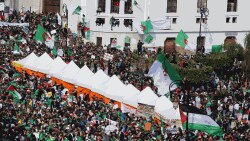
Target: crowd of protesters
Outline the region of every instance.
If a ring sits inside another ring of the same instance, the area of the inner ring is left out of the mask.
[[[56,13],[37,14],[28,12],[22,13],[14,11],[7,19],[1,21],[24,23],[28,22],[30,24],[28,28],[8,26],[0,27],[1,73],[0,78],[0,139],[13,141],[38,140],[58,140],[62,141],[101,140],[109,141],[116,140],[126,141],[135,140],[184,140],[188,138],[190,140],[206,140],[210,141],[222,139],[219,137],[214,137],[200,131],[194,131],[187,134],[179,128],[174,125],[165,125],[163,130],[160,125],[151,118],[140,117],[134,114],[122,113],[121,110],[111,103],[107,105],[101,100],[90,101],[88,95],[76,96],[75,91],[68,93],[63,86],[52,83],[48,78],[37,78],[24,73],[17,73],[11,65],[11,61],[23,58],[32,52],[38,55],[40,55],[46,52],[54,58],[57,57],[51,53],[52,49],[48,48],[45,44],[38,43],[34,38],[36,27],[40,23],[49,33],[53,30],[57,30],[55,34],[51,35],[54,40],[58,49],[62,49],[64,52],[62,56],[65,62],[74,61],[80,67],[87,65],[94,73],[99,69],[103,69],[109,76],[116,75],[126,84],[131,83],[140,90],[148,86],[151,87],[157,94],[157,89],[154,85],[153,80],[146,75],[150,66],[141,67],[144,63],[137,63],[141,61],[136,59],[137,55],[127,47],[123,51],[111,48],[110,45],[104,46],[98,46],[92,43],[84,43],[84,39],[80,36],[76,37],[65,27],[59,25]],[[250,84],[244,78],[241,62],[236,59],[233,67],[231,71],[236,71],[235,75],[220,78],[214,73],[211,75],[212,81],[198,86],[191,86],[185,78],[182,82],[183,86],[190,86],[186,88],[181,87],[175,94],[179,96],[179,99],[186,99],[187,88],[190,104],[200,109],[206,114],[210,116],[223,128],[224,134],[223,139],[228,140],[248,140],[250,137],[249,129],[250,109],[249,97],[250,93]],[[157,52],[148,50],[141,47],[142,43],[140,41],[138,49],[139,57],[143,59],[152,58],[156,58]],[[11,85],[23,97],[18,100],[8,93]],[[192,56],[184,55],[180,55],[183,61],[178,62],[180,66],[186,67],[186,60],[191,60]],[[103,57],[106,52],[114,55],[113,60],[105,61]],[[14,44],[18,45],[20,54],[14,55]],[[177,64],[174,54],[170,61]],[[151,129],[145,129],[147,123],[151,124]],[[67,44],[73,52],[69,55]],[[66,36],[70,40],[66,44]],[[106,126],[113,127],[112,131]]]

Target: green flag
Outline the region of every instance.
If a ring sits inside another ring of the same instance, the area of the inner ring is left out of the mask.
[[[153,28],[153,26],[151,22],[151,20],[145,20],[147,21],[143,21],[142,20],[141,25],[143,29],[144,34],[148,34]]]
[[[42,27],[40,26],[42,25],[38,25],[37,28],[36,35],[35,33],[34,39],[41,42],[45,42],[48,37],[46,30]]]
[[[214,53],[218,53],[222,52],[222,45],[213,45],[212,48],[212,52]]]
[[[70,47],[67,47],[67,54],[68,56],[72,56],[73,55],[72,51]]]
[[[134,6],[138,5],[138,2],[136,0],[134,0],[133,5],[136,5]]]
[[[81,7],[79,6],[74,10],[73,15],[75,14],[80,15]]]
[[[90,30],[88,30],[86,34],[86,39],[89,40],[90,40]]]
[[[178,34],[176,39],[175,42],[177,44],[184,48],[185,48],[185,47],[187,43],[187,39],[190,38],[186,35],[185,31],[184,33],[182,29]]]
[[[20,77],[20,74],[19,73],[15,73],[14,75],[13,73],[13,78],[18,77]]]
[[[144,41],[149,44],[150,43],[153,41],[153,36],[149,35],[148,35]]]
[[[54,46],[52,51],[52,55],[57,56],[57,50],[55,46]]]
[[[125,43],[130,44],[131,40],[132,39],[128,36],[126,36],[125,39]]]
[[[14,48],[14,52],[19,52],[19,48],[17,44],[15,44]]]

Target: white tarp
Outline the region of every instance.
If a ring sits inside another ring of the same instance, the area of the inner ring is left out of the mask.
[[[38,58],[34,53],[31,53],[27,58],[27,59],[23,65],[25,68],[31,69],[33,65],[34,61],[35,63]]]
[[[138,106],[138,102],[137,104],[139,93],[140,95],[140,91],[133,86],[132,84],[128,84],[126,87],[126,90],[130,92],[128,94],[124,96],[123,100],[123,104],[124,103],[131,106],[137,108]]]
[[[73,85],[74,81],[73,79],[74,77],[80,70],[80,68],[73,62],[75,61],[71,61],[63,70],[64,71],[62,71],[57,75],[57,79],[58,78],[66,82],[72,83]]]
[[[20,64],[24,66],[24,65],[27,61],[36,57],[37,57],[33,52],[26,57],[18,61],[15,62],[18,64]]]
[[[87,84],[86,82],[86,88],[91,89],[93,91],[97,90],[95,88],[95,87],[103,83],[108,81],[110,78],[110,77],[105,74],[102,70],[98,70],[90,79],[88,82]]]
[[[79,72],[74,76],[73,81],[74,79],[74,84],[78,85],[82,87],[86,87],[86,84],[94,74],[86,65],[82,68],[81,68]]]
[[[0,22],[0,26],[29,26],[29,23],[14,23],[4,22]]]
[[[31,66],[35,68],[33,70],[44,73],[44,69],[45,70],[47,66],[53,62],[53,59],[45,52],[44,54],[39,57],[34,65],[36,66]]]
[[[109,81],[105,85],[106,88],[104,88],[104,96],[108,98],[116,101],[121,102],[123,101],[123,97],[128,94],[131,93],[126,89],[126,85],[123,84],[116,75],[113,75]]]
[[[146,87],[143,91],[141,91],[138,97],[138,103],[144,104],[146,105],[155,106],[156,102],[156,101],[158,98],[158,96],[154,93],[150,87]]]
[[[163,117],[165,118],[163,119],[169,119],[173,120],[172,119],[176,120],[176,119],[180,120],[180,113],[179,108],[175,109],[173,108],[173,104],[169,99],[164,96],[161,96],[161,97],[157,99],[155,106],[155,112],[159,114]]]
[[[51,76],[55,76],[55,74],[59,73],[68,65],[59,57],[57,57],[53,62],[50,67],[50,68],[48,72],[50,73],[47,73]]]
[[[151,21],[152,26],[153,24],[153,29],[156,30],[164,30],[172,28],[171,27],[171,22],[170,18],[166,19],[162,19]]]

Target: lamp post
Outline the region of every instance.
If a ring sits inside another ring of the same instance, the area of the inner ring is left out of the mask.
[[[201,37],[201,30],[203,19],[204,14],[206,19],[208,15],[209,15],[208,10],[205,6],[204,8],[203,1],[204,0],[201,0],[200,3],[200,16],[201,14],[200,20],[199,35],[197,47],[196,49],[196,53],[200,53],[198,52],[201,51],[202,45],[202,43],[201,40],[202,42]]]
[[[172,101],[173,105],[173,108],[176,109],[179,107],[179,103],[187,103],[185,104],[189,105],[189,100],[188,93],[185,93],[184,96],[187,97],[183,100],[179,100],[179,97],[176,95],[174,95],[175,93],[171,91],[171,87],[173,87],[176,83],[180,84],[181,81],[179,79],[178,81],[174,81],[170,83],[169,87],[170,97]],[[189,130],[188,125],[188,117],[189,113],[187,110],[186,123],[186,134],[187,132],[186,137],[186,141],[190,140],[188,138],[188,130],[189,132],[188,128]]]
[[[68,38],[68,9],[66,4],[64,2],[63,7],[64,16],[66,16],[66,18],[67,24],[65,25],[66,31],[66,36],[65,34],[66,42],[66,49],[68,46],[68,42],[67,44]],[[68,56],[67,54],[67,58],[68,60]],[[68,48],[67,51],[68,53]],[[67,25],[67,26],[66,27],[66,25]]]

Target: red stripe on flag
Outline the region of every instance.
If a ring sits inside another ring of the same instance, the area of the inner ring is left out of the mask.
[[[184,113],[184,112],[180,110],[181,121],[183,125],[186,121],[187,117]]]
[[[10,85],[7,89],[9,91],[14,91],[15,90],[14,86]]]

